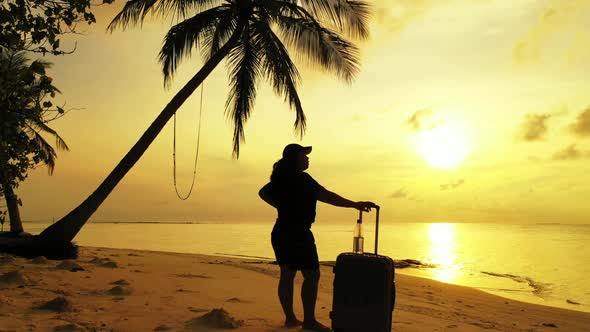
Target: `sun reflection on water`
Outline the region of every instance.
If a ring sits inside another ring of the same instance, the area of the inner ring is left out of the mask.
[[[457,257],[456,252],[456,240],[455,242],[456,233],[454,229],[455,225],[450,223],[434,223],[429,225],[429,238],[430,242],[428,255],[426,259],[428,263],[436,265],[437,267],[433,269],[434,279],[442,282],[453,283],[458,276],[461,266],[456,261]]]

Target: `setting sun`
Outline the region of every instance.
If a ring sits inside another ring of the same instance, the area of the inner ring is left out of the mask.
[[[463,127],[455,123],[445,122],[430,129],[424,130],[417,134],[417,139],[416,148],[421,157],[433,167],[448,169],[454,168],[463,163],[470,150],[469,140]]]

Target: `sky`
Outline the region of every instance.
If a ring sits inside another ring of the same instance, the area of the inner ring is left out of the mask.
[[[370,38],[357,44],[361,51],[361,70],[351,85],[297,61],[303,79],[299,92],[308,121],[308,130],[301,141],[293,130],[294,112],[261,81],[254,111],[246,126],[246,141],[237,160],[232,158],[232,128],[223,111],[228,92],[227,67],[222,63],[204,83],[201,136],[195,188],[187,201],[178,199],[174,190],[172,153],[173,129],[171,122],[93,216],[91,221],[149,221],[236,222],[274,222],[277,213],[257,197],[257,192],[268,180],[272,167],[286,144],[294,142],[313,146],[308,173],[327,189],[351,200],[371,200],[380,205],[382,223],[425,222],[522,223],[589,223],[590,216],[590,127],[590,21],[590,0],[371,0],[373,14],[370,23]],[[61,218],[90,195],[136,141],[170,99],[203,64],[198,55],[182,62],[171,86],[165,89],[157,57],[163,37],[173,22],[169,19],[152,18],[139,27],[107,33],[105,28],[124,2],[96,8],[97,24],[82,28],[83,34],[74,37],[76,49],[73,55],[47,58],[54,64],[49,74],[63,94],[58,98],[70,112],[52,125],[70,146],[70,152],[60,152],[52,177],[42,168],[32,171],[16,191],[23,202],[20,213],[25,221],[48,221]],[[177,113],[177,182],[180,193],[186,194],[192,179],[201,93],[199,89]],[[358,214],[353,210],[319,203],[316,223],[354,223]]]

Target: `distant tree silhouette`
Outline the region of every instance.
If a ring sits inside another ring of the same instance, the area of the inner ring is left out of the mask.
[[[0,195],[4,196],[10,222],[10,232],[15,233],[24,232],[19,210],[20,200],[13,190],[27,178],[28,170],[41,165],[47,165],[50,175],[53,171],[57,155],[55,149],[43,138],[42,133],[55,137],[55,146],[59,149],[69,149],[59,134],[47,125],[48,122],[64,114],[64,110],[52,104],[50,100],[59,91],[52,83],[51,78],[46,75],[46,70],[51,64],[41,60],[30,62],[23,51],[17,52],[0,47]]]
[[[111,3],[115,0],[104,0],[100,1],[82,0],[12,0],[8,1],[0,1],[0,46],[13,51],[25,51],[58,55],[72,53],[75,48],[68,50],[63,50],[60,41],[64,35],[77,33],[76,29],[79,23],[92,24],[96,22],[95,18],[91,11],[92,7],[99,5],[98,1],[104,4]]]
[[[297,89],[300,77],[285,44],[324,70],[332,72],[349,83],[358,71],[359,58],[358,48],[343,36],[364,40],[368,35],[369,6],[365,1],[345,0],[129,0],[108,27],[109,31],[142,23],[147,14],[160,16],[175,15],[180,21],[167,32],[160,54],[165,83],[170,81],[182,59],[191,55],[194,48],[200,50],[205,58],[205,64],[172,99],[131,149],[95,191],[75,209],[42,232],[35,240],[37,246],[48,247],[68,244],[124,176],[140,158],[177,110],[222,60],[228,58],[231,86],[225,109],[234,124],[233,151],[235,157],[239,158],[239,147],[244,138],[244,125],[251,113],[256,95],[256,82],[261,78],[268,79],[277,94],[283,96],[296,113],[295,128],[302,136],[305,130],[305,117]],[[6,241],[6,248],[29,244]]]

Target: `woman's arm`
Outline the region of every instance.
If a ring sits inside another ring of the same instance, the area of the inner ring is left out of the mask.
[[[259,197],[263,200],[268,204],[276,208],[276,204],[272,198],[271,194],[270,193],[270,183],[267,184],[259,190]]]
[[[363,201],[355,202],[347,199],[341,196],[322,187],[318,193],[318,200],[335,206],[342,207],[354,208],[363,211],[370,211],[371,208],[378,207],[375,203],[368,201]]]

